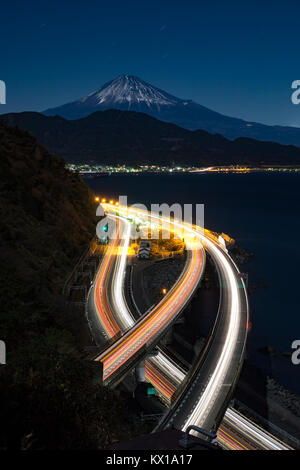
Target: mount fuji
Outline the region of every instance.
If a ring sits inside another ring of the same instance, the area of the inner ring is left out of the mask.
[[[114,109],[126,111],[133,111],[145,113],[162,121],[169,122],[190,130],[202,129],[214,134],[220,134],[231,140],[240,137],[246,137],[266,141],[270,141],[300,146],[300,128],[279,126],[270,126],[235,118],[229,117],[209,109],[191,100],[187,100],[176,97],[154,86],[135,76],[129,75],[121,75],[111,81],[106,83],[99,89],[82,98],[55,108],[44,110],[43,115],[54,116],[58,115],[66,119],[73,120],[83,118],[97,111],[104,111],[110,109]]]
[[[172,109],[179,105],[186,105],[188,102],[173,96],[149,84],[136,76],[125,75],[121,75],[111,81],[106,83],[99,89],[80,99],[56,108],[49,109],[43,112],[48,116],[57,114],[68,119],[77,119],[83,117],[100,110],[114,109],[144,112],[151,114],[159,113],[168,108]]]

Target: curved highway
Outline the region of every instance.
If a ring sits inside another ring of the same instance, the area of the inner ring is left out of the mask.
[[[154,348],[157,342],[188,303],[198,285],[203,273],[205,261],[204,250],[200,242],[200,238],[195,231],[189,229],[191,238],[184,241],[189,248],[187,251],[187,261],[181,275],[175,284],[165,296],[160,303],[151,310],[148,314],[143,317],[126,333],[109,348],[95,359],[102,365],[102,375],[104,383],[109,383],[116,379],[119,380],[127,370],[134,366],[147,352]],[[106,208],[116,211],[123,215],[121,207],[116,208],[106,204]],[[170,224],[168,221],[168,228]]]
[[[226,411],[222,421],[217,432],[217,439],[220,446],[226,450],[288,450],[292,448],[267,432],[262,428],[250,420],[234,409],[229,407]],[[169,357],[162,353],[159,355],[149,359],[146,364],[146,378],[158,391],[164,397],[166,402],[171,406],[173,397],[177,389],[181,387],[187,373],[179,368]]]
[[[224,249],[206,235],[202,235],[205,248],[211,257],[218,271],[221,290],[220,304],[214,329],[204,351],[192,373],[187,376],[181,393],[170,410],[169,414],[161,424],[162,428],[173,426],[185,430],[189,425],[193,424],[210,431],[217,428],[220,423],[228,404],[243,361],[247,335],[248,315],[248,304],[245,286],[238,269]]]
[[[195,388],[195,383],[199,383],[199,368],[202,374],[200,381],[203,380],[203,367],[207,369],[207,361],[210,362],[208,350],[204,361],[199,361],[198,374],[193,373],[193,387],[188,387],[188,393],[184,395],[189,408],[189,414],[185,403],[183,414],[177,411],[183,406],[177,405],[168,419],[168,426],[176,420],[176,426],[184,430],[190,424],[195,424],[211,429],[211,423],[212,409],[215,407],[220,415],[219,407],[213,404],[209,407],[207,400],[212,400],[214,394],[218,394],[218,400],[224,400],[226,404],[230,396],[226,379],[226,371],[231,380],[230,387],[236,380],[230,376],[231,372],[228,367],[228,355],[239,354],[240,359],[234,364],[234,376],[238,376],[238,370],[243,356],[248,316],[248,305],[244,286],[236,266],[223,250],[214,241],[205,236],[204,245],[218,266],[219,277],[224,290],[219,310],[218,319],[225,304],[230,311],[230,319],[222,343],[219,360],[215,363],[216,367],[201,394],[191,394],[191,388]],[[232,409],[228,408],[218,432],[218,439],[223,448],[238,449],[285,449],[289,448],[259,427]],[[178,386],[186,379],[185,374],[180,368],[163,353],[159,351],[158,356],[149,358],[146,362],[146,377],[159,391],[170,402]],[[132,327],[135,320],[130,313],[124,298],[123,284],[130,230],[130,224],[125,222],[127,226],[121,255],[117,257],[116,267],[114,271],[112,285],[114,311],[119,312],[118,319],[122,331]],[[243,324],[244,335],[238,335],[235,318],[244,306],[246,310],[246,320]],[[213,385],[220,377],[219,370],[223,370],[223,382],[217,386]],[[224,329],[224,323],[219,319],[215,329],[217,330]],[[218,331],[214,331],[215,343],[220,340]],[[178,425],[178,418],[185,413],[185,419]],[[244,292],[240,296],[239,288]],[[185,395],[190,395],[187,401]],[[224,353],[224,347],[228,353]],[[203,239],[202,230],[200,233]],[[124,221],[123,217],[119,219]],[[201,411],[205,408],[205,412]]]
[[[192,374],[188,375],[181,394],[161,425],[162,428],[172,426],[185,430],[191,423],[208,430],[212,430],[218,426],[226,409],[228,403],[243,360],[247,334],[248,314],[248,304],[245,286],[238,269],[223,247],[210,238],[198,227],[194,227],[174,220],[172,225],[196,238],[201,242],[211,257],[218,270],[222,294],[216,324],[209,343]],[[177,284],[177,289],[169,292],[168,297],[163,299],[146,318],[136,324],[130,332],[121,338],[106,352],[98,358],[103,366],[103,381],[117,373],[124,364],[130,364],[130,358],[144,346],[148,348],[155,345],[159,336],[163,331],[164,319],[168,320],[168,316],[163,314],[167,310],[167,314],[173,309],[168,307],[171,301],[173,306],[184,298],[187,292],[191,295],[190,286],[195,287],[195,276],[199,282],[201,271],[194,266],[200,253],[199,249],[188,250],[188,254],[191,258],[190,266],[181,276]],[[168,224],[171,222],[158,215],[153,215],[141,209],[118,207],[117,212],[125,217],[137,217],[155,221]],[[107,204],[106,209],[110,211],[116,211],[115,207]],[[158,321],[152,316],[154,312],[159,312]],[[156,341],[148,340],[150,336]],[[163,320],[159,319],[161,312]]]
[[[122,309],[122,295],[121,291],[115,289],[115,285],[122,285],[124,278],[128,247],[130,239],[130,234],[131,226],[128,220],[112,215],[109,217],[115,222],[115,235],[111,238],[102,261],[98,270],[93,284],[89,292],[87,302],[87,314],[93,335],[99,345],[103,345],[103,338],[105,338],[105,344],[113,342],[116,338],[120,337],[122,332],[134,324],[131,314],[128,310]]]

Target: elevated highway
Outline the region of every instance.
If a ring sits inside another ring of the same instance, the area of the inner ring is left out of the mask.
[[[173,426],[185,430],[191,423],[209,431],[217,428],[221,421],[230,399],[243,362],[247,335],[248,317],[248,303],[245,285],[237,267],[224,249],[207,236],[203,236],[203,243],[217,269],[221,291],[219,307],[214,328],[203,352],[191,373],[186,376],[184,385],[174,404],[160,426],[163,428]]]
[[[199,243],[195,243],[195,247],[187,251],[187,260],[185,266],[181,275],[175,284],[165,296],[158,305],[153,308],[147,315],[142,317],[131,329],[120,338],[106,351],[96,358],[102,365],[103,377],[103,383],[111,383],[116,378],[121,377],[128,369],[133,367],[145,354],[153,349],[166,330],[177,318],[189,302],[200,281],[204,269],[205,257],[203,248]]]
[[[218,425],[225,412],[225,416],[218,430],[218,439],[223,448],[240,449],[287,449],[287,446],[232,409],[226,409],[243,359],[247,332],[248,312],[248,305],[246,291],[238,269],[226,252],[213,240],[206,236],[203,244],[217,266],[221,288],[221,296],[217,320],[213,332],[203,355],[199,360],[197,366],[191,374],[187,374],[172,361],[159,349],[158,356],[146,359],[146,377],[171,403],[171,398],[181,390],[178,398],[160,424],[160,429],[173,425],[179,429],[185,429],[191,424],[195,424],[205,429],[212,429]],[[133,332],[140,322],[133,328],[134,320],[126,304],[124,296],[123,285],[125,266],[125,249],[123,255],[119,256],[113,276],[112,288],[113,310],[119,312],[117,316],[122,332],[130,328],[129,334]],[[124,334],[110,349],[114,349],[115,345],[123,339]],[[129,238],[127,225],[127,236],[125,240]]]

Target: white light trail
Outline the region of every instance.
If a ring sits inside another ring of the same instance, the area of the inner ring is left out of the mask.
[[[216,258],[226,274],[227,279],[229,283],[230,294],[230,319],[225,340],[220,357],[206,387],[205,388],[195,408],[184,424],[183,429],[184,430],[191,424],[196,424],[201,427],[202,424],[213,404],[217,394],[218,389],[222,386],[224,378],[229,369],[232,357],[236,343],[240,324],[240,307],[238,287],[237,281],[230,264],[223,253],[210,240],[206,239],[205,241],[209,248]]]
[[[225,416],[225,420],[229,422],[230,424],[234,424],[240,433],[244,433],[244,435],[249,437],[260,445],[269,450],[286,450],[291,449],[290,447],[276,439],[271,435],[257,425],[252,422],[241,415],[241,414],[230,408],[227,408]]]
[[[121,324],[121,328],[123,331],[134,326],[135,321],[131,313],[127,307],[126,302],[124,298],[124,292],[123,288],[127,258],[128,251],[130,240],[131,228],[131,224],[125,218],[114,215],[110,215],[110,217],[114,217],[120,219],[125,225],[125,232],[122,237],[123,245],[121,248],[121,255],[117,257],[116,265],[116,269],[113,278],[112,294],[115,310],[119,314],[118,318]]]
[[[213,400],[230,365],[230,361],[236,342],[239,329],[240,314],[239,309],[239,294],[237,280],[230,264],[222,252],[222,249],[217,247],[209,238],[194,230],[194,229],[183,228],[201,238],[207,247],[214,255],[226,274],[231,295],[230,314],[230,321],[228,326],[226,338],[223,349],[214,371],[204,391],[200,397],[192,413],[184,424],[183,431],[191,424],[197,424],[199,427],[213,405]],[[282,450],[289,449],[289,446],[282,443],[253,423],[232,409],[228,408],[225,414],[225,419],[231,420],[240,432],[263,445],[268,449]],[[123,285],[127,253],[130,237],[130,224],[124,217],[119,217],[126,225],[125,240],[120,261],[118,263],[117,273],[114,288],[116,304],[127,327],[132,327],[135,322],[127,306],[124,298]],[[168,376],[176,380],[180,384],[183,380],[185,375],[166,355],[159,351],[158,355],[151,358],[151,362],[156,363],[160,369]],[[183,225],[173,221],[173,223],[182,229]],[[161,218],[151,214],[151,218],[155,218],[165,220]],[[238,272],[237,266],[233,263],[237,271]]]

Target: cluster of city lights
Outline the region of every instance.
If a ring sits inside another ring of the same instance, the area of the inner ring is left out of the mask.
[[[106,198],[100,198],[100,196],[95,196],[95,199],[94,197],[95,202],[99,202],[104,203],[109,202],[109,204],[119,206],[119,202],[118,201],[110,200],[108,202]]]
[[[127,174],[156,173],[203,173],[218,172],[231,173],[229,172],[238,173],[247,173],[256,171],[271,172],[283,171],[294,172],[300,171],[300,167],[287,165],[285,166],[256,166],[233,165],[223,166],[217,166],[201,167],[177,165],[178,166],[154,165],[139,165],[135,167],[129,167],[125,165],[108,166],[93,164],[76,164],[70,163],[65,166],[71,171],[76,172],[83,176],[111,175],[116,173]]]
[[[192,171],[198,169],[193,166],[187,166],[179,165],[175,166],[161,165],[144,165],[130,166],[122,165],[110,166],[85,163],[73,164],[75,163],[69,163],[65,166],[71,171],[76,172],[84,176],[92,175],[96,175],[100,173],[110,175],[116,173],[126,174],[131,173],[162,173],[166,172],[170,173],[175,172],[187,172]]]

